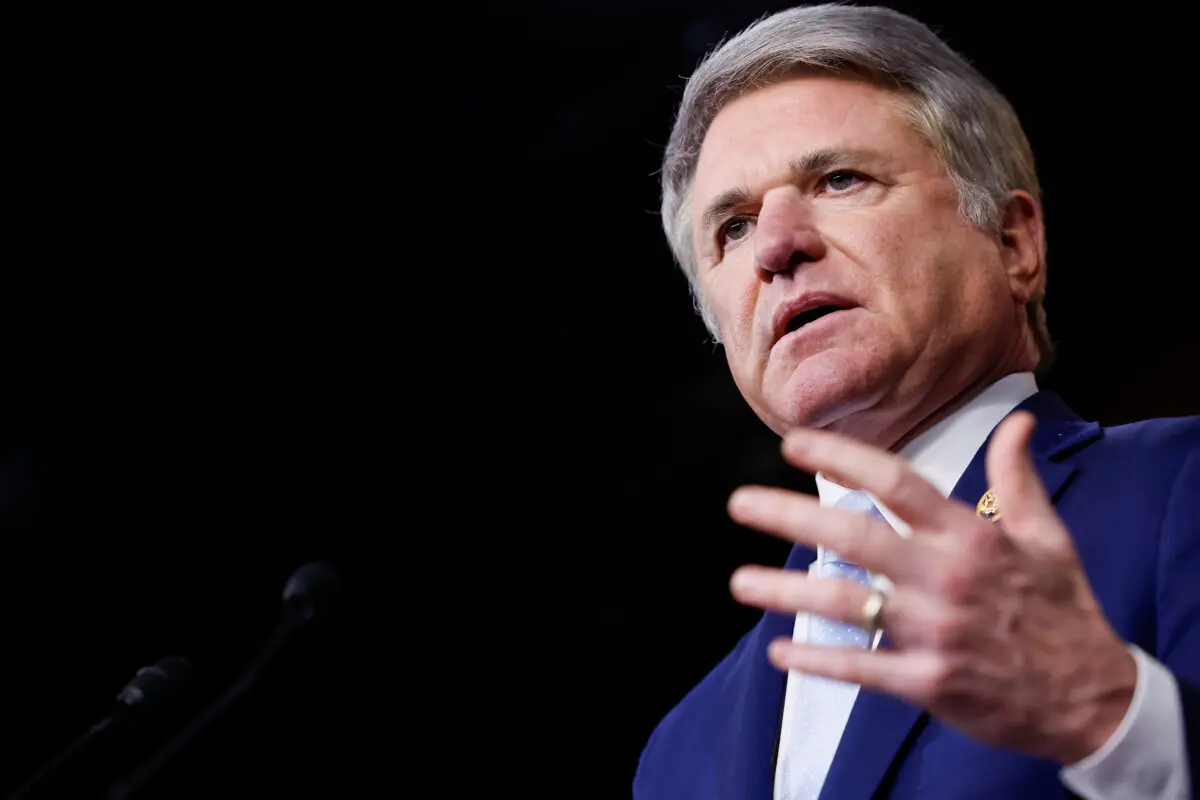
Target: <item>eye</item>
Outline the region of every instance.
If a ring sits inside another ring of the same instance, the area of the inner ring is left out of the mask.
[[[751,220],[744,217],[735,217],[724,223],[720,228],[717,233],[719,241],[723,244],[730,242],[735,242],[749,235],[751,228]]]
[[[822,188],[827,189],[833,193],[837,194],[844,193],[853,189],[860,183],[865,180],[865,176],[850,170],[840,170],[827,174],[820,182]]]

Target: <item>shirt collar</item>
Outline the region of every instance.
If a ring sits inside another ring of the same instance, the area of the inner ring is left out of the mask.
[[[1033,372],[1023,372],[1009,375],[992,384],[947,417],[916,437],[902,448],[899,454],[910,463],[911,468],[946,496],[950,494],[976,453],[999,422],[1021,403],[1038,391]],[[817,474],[816,485],[821,506],[833,505],[850,490]],[[885,517],[899,532],[906,533],[909,528],[873,496],[871,497]]]

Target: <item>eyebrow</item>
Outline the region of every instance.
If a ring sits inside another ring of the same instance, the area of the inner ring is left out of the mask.
[[[799,158],[788,161],[789,180],[794,183],[805,183],[815,174],[825,173],[839,167],[866,159],[870,154],[857,150],[843,150],[823,149],[810,152]],[[705,209],[701,217],[702,231],[706,231],[721,222],[735,210],[750,205],[753,196],[749,188],[743,185],[726,191],[718,195]]]

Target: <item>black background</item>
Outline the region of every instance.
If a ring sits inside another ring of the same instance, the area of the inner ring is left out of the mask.
[[[0,493],[0,661],[7,687],[2,787],[16,784],[108,711],[108,701],[138,667],[174,652],[193,660],[201,702],[244,665],[279,617],[279,592],[291,569],[312,558],[336,562],[346,583],[336,622],[299,641],[262,684],[157,786],[161,797],[233,791],[450,796],[517,790],[521,796],[625,797],[639,751],[655,722],[755,621],[727,595],[727,574],[744,561],[780,562],[786,545],[733,527],[722,510],[729,491],[744,481],[812,488],[781,462],[776,439],[745,408],[692,306],[660,232],[656,168],[684,78],[707,46],[779,4],[628,2],[470,4],[456,0],[386,12],[302,5],[271,11],[206,6],[60,12],[14,17],[6,115],[9,210]],[[1061,359],[1046,381],[1083,415],[1109,423],[1200,411],[1194,291],[1195,138],[1188,115],[1193,77],[1178,22],[1147,4],[1142,16],[1109,16],[1085,6],[924,3],[893,3],[936,27],[1000,86],[1021,113],[1040,163],[1049,232],[1049,317]]]

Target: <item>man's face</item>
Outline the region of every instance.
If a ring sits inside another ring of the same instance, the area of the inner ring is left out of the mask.
[[[978,229],[960,216],[958,194],[935,152],[901,115],[898,96],[865,82],[820,76],[791,79],[744,95],[722,109],[711,125],[701,150],[692,193],[693,244],[699,266],[699,286],[717,321],[734,380],[756,413],[780,435],[795,426],[825,427],[889,446],[926,415],[968,389],[1010,351],[1021,334],[1023,297],[1014,296],[1006,269],[1005,237]]]

